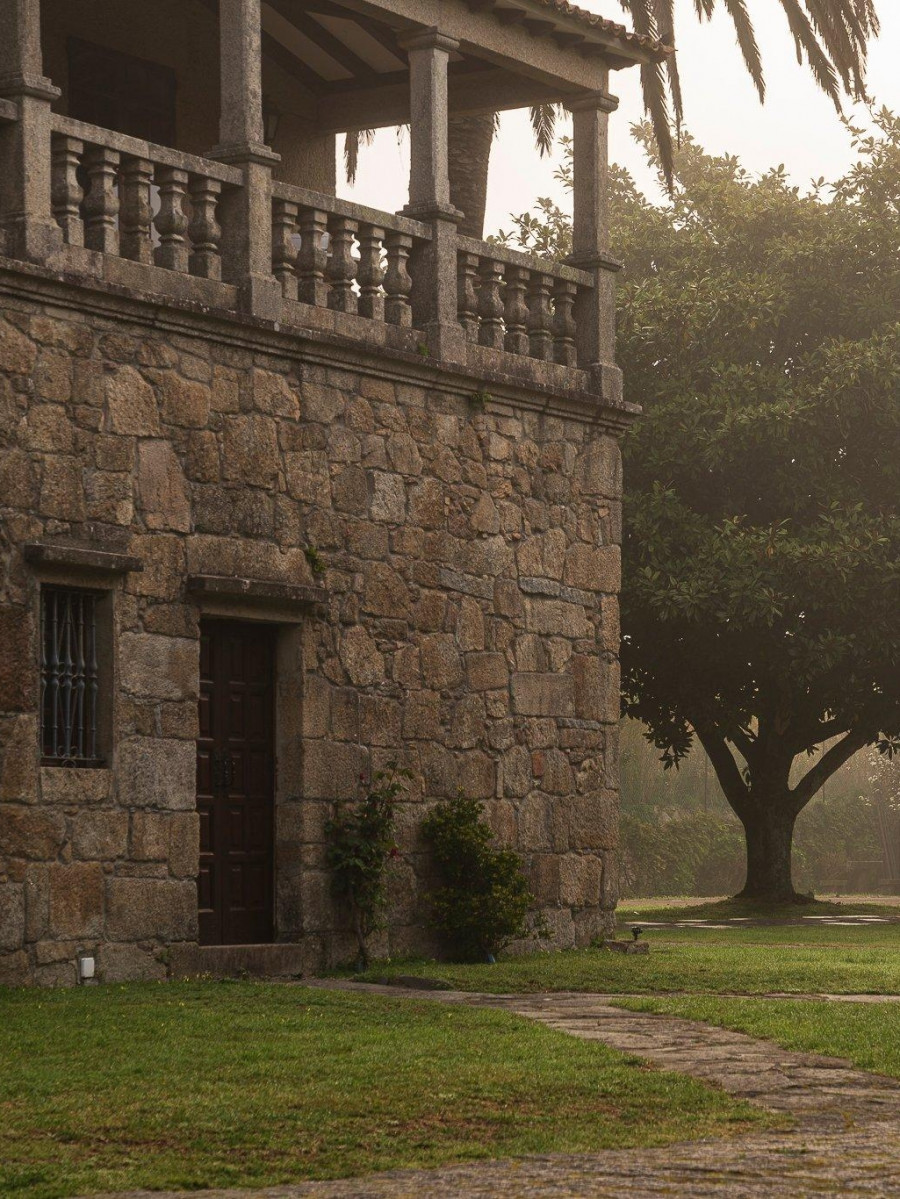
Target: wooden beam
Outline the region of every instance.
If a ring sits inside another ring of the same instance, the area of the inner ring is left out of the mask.
[[[304,11],[282,0],[264,0],[265,3],[333,60],[350,72],[356,78],[367,80],[377,76],[378,72],[350,49],[331,32]]]
[[[458,71],[451,68],[449,79],[449,115],[472,115],[525,108],[537,104],[561,102],[572,95],[571,90],[559,86],[552,88],[524,77],[490,67],[477,70]],[[316,112],[316,127],[324,133],[338,133],[356,129],[372,129],[407,124],[410,119],[410,102],[408,79],[402,79],[349,91],[346,85],[331,85],[319,101]]]
[[[396,35],[391,27],[355,11],[351,11],[331,0],[310,0],[307,10],[311,13],[335,17],[346,20],[352,21],[382,46],[386,51],[406,63],[406,53],[400,46]]]

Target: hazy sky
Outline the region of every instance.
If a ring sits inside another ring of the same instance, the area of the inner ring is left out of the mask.
[[[804,185],[814,177],[837,178],[852,160],[849,142],[830,101],[816,87],[807,67],[798,66],[783,13],[775,0],[749,0],[766,72],[767,98],[761,106],[736,49],[732,25],[724,13],[701,25],[695,18],[693,0],[678,0],[680,69],[685,96],[686,126],[710,152],[736,152],[748,167],[758,171],[783,162],[797,184]],[[526,209],[537,195],[552,195],[566,203],[553,179],[555,162],[537,157],[526,113],[505,113],[492,158],[487,221],[488,232],[508,223],[508,214]],[[363,149],[357,187],[338,186],[340,194],[391,212],[405,203],[408,174],[408,139],[382,130],[373,146]],[[896,0],[877,0],[883,32],[870,51],[869,89],[877,102],[900,111],[900,3]],[[613,73],[611,87],[621,100],[621,107],[612,119],[612,157],[633,171],[642,183],[650,182],[640,154],[629,135],[628,125],[642,116],[637,70]],[[619,20],[620,10],[614,0],[580,0],[581,6]]]

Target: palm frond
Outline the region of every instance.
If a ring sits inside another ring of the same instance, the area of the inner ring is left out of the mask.
[[[761,103],[765,98],[765,85],[762,64],[753,24],[747,9],[745,0],[723,0],[725,7],[733,21],[739,47],[745,64],[759,96]]]
[[[358,172],[360,147],[364,144],[371,145],[375,136],[375,130],[354,130],[346,132],[344,144],[344,162],[348,182],[352,185],[356,182]]]
[[[530,116],[536,144],[541,157],[549,156],[554,146],[558,116],[560,109],[560,105],[548,104],[533,106],[530,110]]]

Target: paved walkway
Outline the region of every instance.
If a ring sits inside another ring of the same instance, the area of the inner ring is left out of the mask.
[[[652,1199],[678,1193],[690,1199],[760,1199],[830,1195],[900,1197],[900,1083],[860,1071],[845,1062],[809,1054],[792,1053],[744,1035],[673,1017],[627,1012],[610,1006],[609,997],[572,993],[525,996],[494,996],[457,992],[402,992],[398,988],[329,981],[317,985],[391,995],[415,994],[415,998],[502,1008],[582,1038],[595,1040],[721,1087],[733,1095],[795,1118],[792,1130],[725,1140],[693,1142],[661,1149],[610,1151],[595,1155],[560,1155],[462,1165],[424,1171],[397,1171],[361,1179],[277,1187],[259,1191],[193,1191],[191,1199],[404,1199],[483,1199],[496,1196],[549,1199]],[[128,1199],[177,1199],[157,1192],[128,1195]]]

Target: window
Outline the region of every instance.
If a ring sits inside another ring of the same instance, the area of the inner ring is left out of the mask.
[[[42,758],[45,765],[98,766],[103,763],[99,752],[100,672],[97,630],[97,611],[104,598],[91,591],[46,587],[41,590],[41,736]]]
[[[69,71],[68,110],[71,117],[103,128],[166,146],[175,146],[176,76],[169,68],[71,37],[68,43],[68,67]]]

